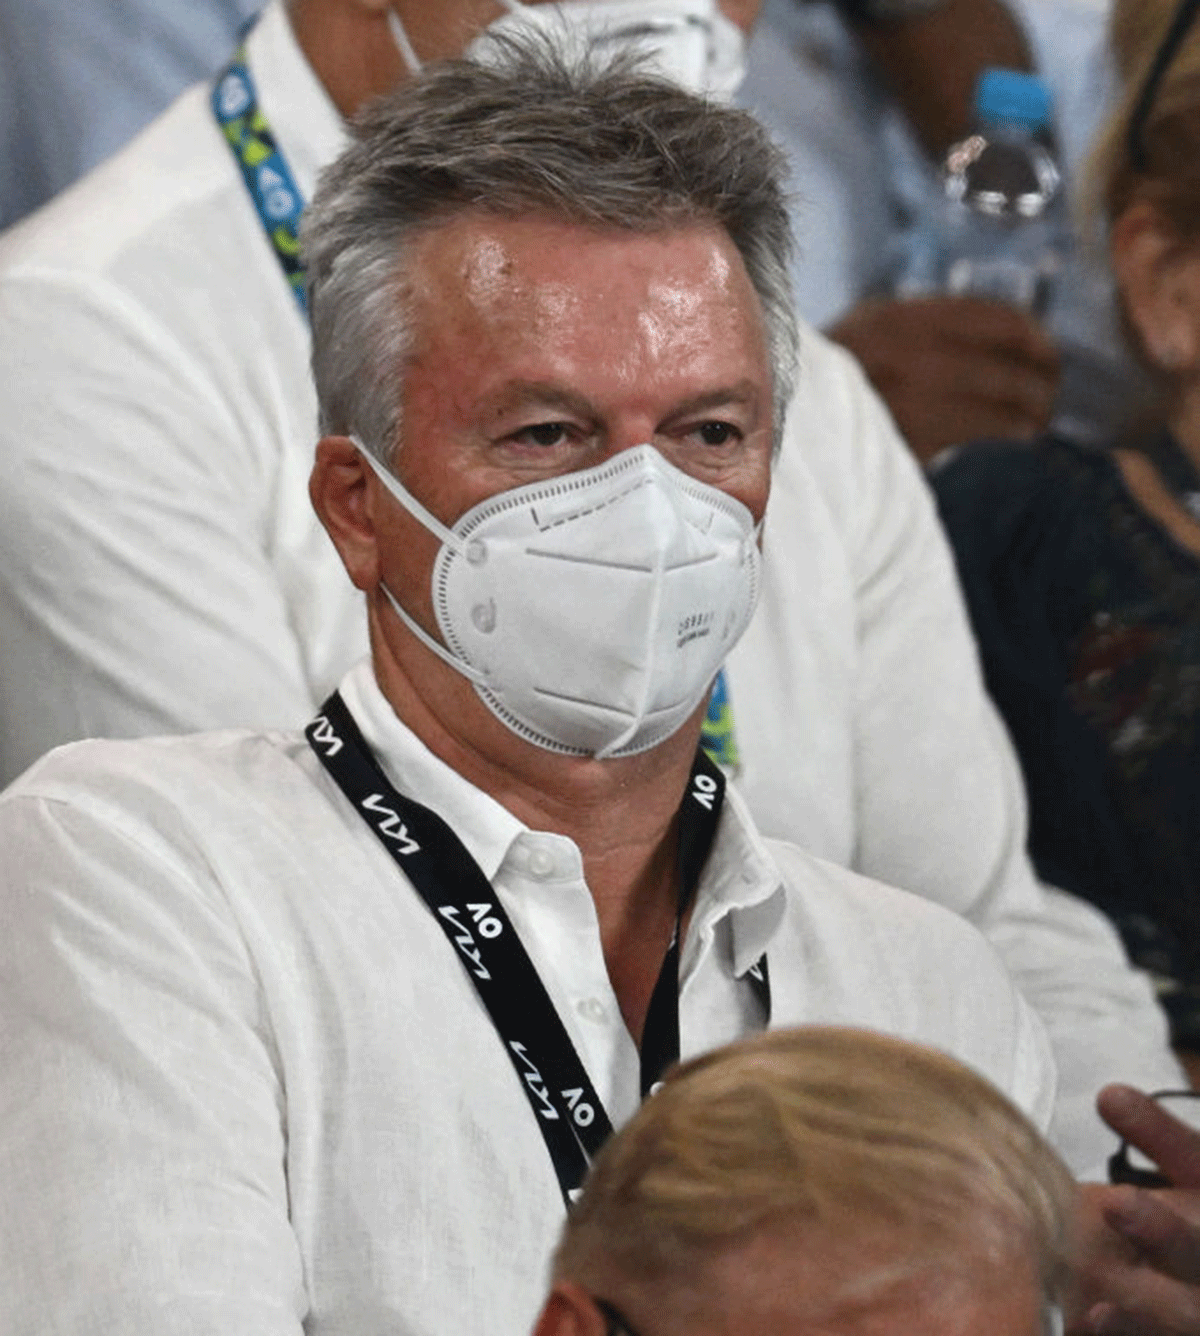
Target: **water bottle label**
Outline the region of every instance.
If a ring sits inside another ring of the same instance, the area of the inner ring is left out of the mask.
[[[960,258],[952,261],[947,268],[945,283],[946,290],[953,295],[971,295],[993,298],[1029,310],[1040,311],[1050,276],[1020,261],[1001,256],[983,258]]]

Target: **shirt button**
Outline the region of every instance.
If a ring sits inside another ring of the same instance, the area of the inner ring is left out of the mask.
[[[607,1012],[603,1003],[595,998],[587,998],[577,1003],[577,1009],[584,1018],[594,1022],[604,1022],[607,1018]]]
[[[555,871],[555,860],[552,854],[545,849],[537,848],[531,852],[529,860],[529,868],[532,875],[537,878],[547,878]]]

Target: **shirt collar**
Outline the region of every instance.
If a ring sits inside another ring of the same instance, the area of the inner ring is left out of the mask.
[[[345,124],[302,51],[294,35],[283,0],[270,0],[247,38],[247,59],[256,87],[259,104],[305,202],[311,199],[319,172],[336,158],[348,141]]]
[[[434,755],[398,717],[379,687],[369,657],[350,670],[340,683],[340,693],[382,769],[398,791],[437,813],[450,826],[488,880],[492,881],[514,841],[528,829],[501,805]]]
[[[689,941],[697,952],[704,950],[719,923],[728,916],[734,973],[739,978],[760,960],[782,922],[785,906],[785,887],[778,867],[759,834],[740,794],[732,785],[727,785],[719,826],[698,890]],[[689,966],[686,958],[680,964],[685,972]]]
[[[369,657],[350,670],[340,684],[340,693],[387,777],[400,792],[433,810],[449,824],[490,882],[510,850],[528,828],[487,794],[470,783],[432,753],[398,717],[380,689]],[[739,977],[759,961],[783,919],[784,889],[780,871],[757,830],[740,795],[728,785],[717,833],[699,885],[689,933],[689,950],[703,951],[711,941],[718,924],[728,916],[735,974]]]

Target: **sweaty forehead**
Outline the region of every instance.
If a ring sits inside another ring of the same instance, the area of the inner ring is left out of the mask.
[[[744,314],[758,304],[740,257],[729,235],[716,224],[695,223],[645,231],[603,229],[541,216],[511,218],[473,212],[425,234],[414,249],[409,275],[420,318],[442,324],[477,323],[522,330],[542,329],[549,333],[564,321],[617,321],[636,316],[651,335],[659,319],[678,324],[720,312]]]

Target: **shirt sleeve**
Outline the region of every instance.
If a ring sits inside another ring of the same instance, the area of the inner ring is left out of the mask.
[[[165,844],[119,828],[118,821],[66,803],[27,795],[0,804],[0,847],[21,848],[21,869],[0,866],[0,1281],[6,1331],[149,1336],[299,1336],[307,1307],[297,1242],[289,1224],[282,1083],[253,973],[238,933],[216,889]]]
[[[5,366],[5,411],[0,421],[0,637],[5,661],[0,680],[0,785],[57,743],[87,736],[134,736],[226,726],[291,726],[312,708],[304,655],[273,558],[271,526],[279,463],[270,432],[235,399],[236,369],[218,383],[172,330],[104,278],[32,270],[6,276],[0,290],[0,365]]]
[[[985,689],[952,559],[927,487],[885,409],[849,356],[823,341],[809,348],[808,391],[820,405],[810,418],[821,426],[797,442],[843,538],[856,589],[857,629],[855,736],[856,869],[878,880],[912,890],[967,916],[990,940],[1047,1028],[1059,1070],[1059,1093],[1052,1129],[1053,1140],[1077,1173],[1097,1173],[1112,1148],[1112,1136],[1094,1111],[1094,1095],[1105,1082],[1121,1080],[1144,1086],[1170,1085],[1184,1079],[1168,1047],[1165,1018],[1144,975],[1131,967],[1111,923],[1083,901],[1039,883],[1026,854],[1026,808],[1020,773],[1010,742]]]
[[[790,892],[785,915],[766,952],[771,963],[772,1024],[832,1023],[876,1029],[950,1053],[995,1084],[1045,1132],[1051,1124],[1056,1094],[1056,1067],[1044,1025],[1017,988],[994,949],[971,923],[922,897],[880,883],[781,841],[769,843]],[[786,968],[786,961],[803,960],[801,968]]]

